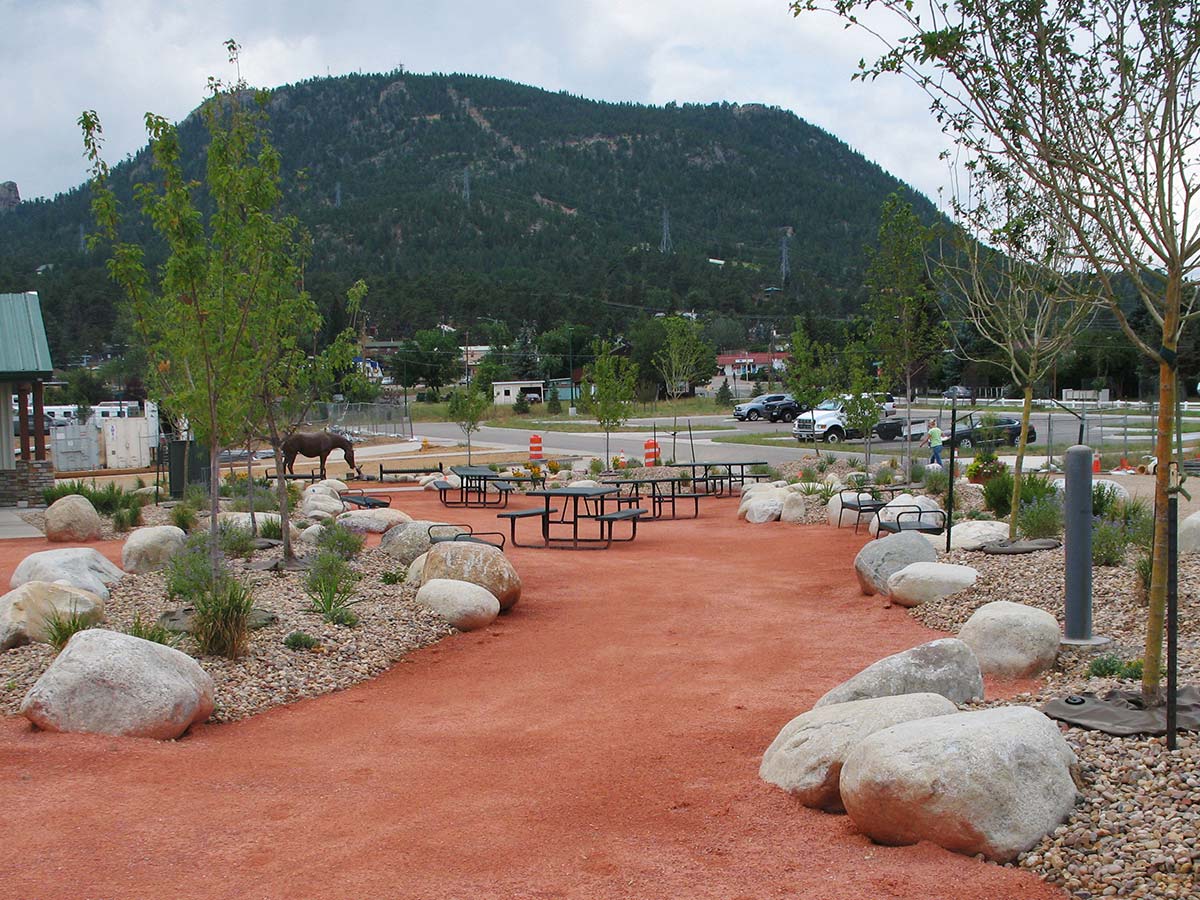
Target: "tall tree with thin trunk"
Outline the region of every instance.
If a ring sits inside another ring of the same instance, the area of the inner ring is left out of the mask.
[[[584,382],[590,408],[600,426],[605,433],[605,464],[611,464],[610,433],[625,423],[630,417],[636,388],[638,368],[636,363],[617,355],[612,344],[606,341],[596,341],[592,346],[593,360],[584,370]]]
[[[654,367],[664,380],[666,393],[673,400],[677,399],[702,380],[707,381],[715,370],[716,366],[715,352],[712,346],[703,340],[701,326],[681,316],[665,318],[666,339],[662,347],[653,357]]]
[[[831,348],[812,339],[805,327],[802,317],[796,316],[791,339],[791,353],[783,375],[784,384],[801,409],[797,414],[797,421],[806,417],[815,422],[814,408],[836,390]],[[813,427],[814,453],[816,449],[816,431]]]
[[[1154,551],[1148,609],[1142,688],[1146,703],[1161,702],[1162,645],[1167,581],[1167,501],[1170,490],[1178,347],[1186,325],[1200,314],[1196,284],[1200,255],[1200,7],[1195,1],[1080,0],[1071,4],[1027,3],[1016,0],[952,0],[921,5],[909,0],[796,0],[794,11],[825,10],[878,35],[885,45],[880,59],[861,62],[858,78],[871,79],[885,73],[905,74],[930,96],[932,109],[977,177],[992,183],[996,197],[1031,186],[1061,226],[1061,252],[1092,277],[1084,290],[1068,278],[1061,285],[1082,303],[1099,301],[1109,310],[1130,340],[1159,368]],[[1125,285],[1157,328],[1152,339],[1138,333],[1131,320]],[[878,17],[890,13],[891,22],[885,27]]]
[[[491,399],[473,384],[455,389],[451,394],[448,403],[448,417],[460,427],[466,437],[467,443],[468,464],[471,464],[471,434],[481,428],[480,423],[491,405]]]
[[[927,278],[925,258],[930,235],[913,211],[912,206],[897,193],[892,193],[882,205],[877,247],[872,249],[866,276],[866,284],[870,293],[867,309],[873,353],[880,362],[883,376],[891,382],[903,382],[905,389],[905,471],[912,471],[911,442],[913,381],[948,344],[948,330]]]

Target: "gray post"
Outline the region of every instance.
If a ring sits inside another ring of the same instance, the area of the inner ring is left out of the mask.
[[[1064,511],[1065,535],[1065,623],[1063,644],[1084,645],[1105,643],[1107,639],[1094,637],[1092,633],[1092,449],[1084,445],[1076,445],[1067,449],[1064,455],[1065,490]]]

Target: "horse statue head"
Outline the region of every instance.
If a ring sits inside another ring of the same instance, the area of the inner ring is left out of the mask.
[[[354,472],[358,479],[362,477],[361,467],[356,464],[353,445],[349,438],[339,434],[331,434],[332,445],[343,450],[345,460],[347,464]]]

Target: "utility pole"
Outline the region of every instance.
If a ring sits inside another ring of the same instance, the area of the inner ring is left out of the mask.
[[[673,253],[672,242],[670,232],[670,221],[668,209],[664,206],[662,210],[662,235],[660,245],[660,253],[667,255]]]
[[[780,265],[781,287],[785,285],[790,276],[789,249],[788,245],[789,235],[789,230],[785,229],[784,233],[781,237],[780,248]]]
[[[334,204],[335,208],[340,209],[341,205],[341,183],[339,181],[335,183],[335,191]]]
[[[470,178],[470,174],[469,167],[464,167],[463,176],[462,194],[465,205],[469,206],[471,201]]]

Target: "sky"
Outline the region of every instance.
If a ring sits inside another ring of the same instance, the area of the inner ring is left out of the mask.
[[[910,82],[895,76],[868,82],[850,81],[860,59],[879,55],[876,39],[823,13],[791,14],[787,0],[513,0],[504,4],[488,0],[349,0],[337,4],[307,0],[261,0],[250,4],[221,0],[0,0],[0,123],[0,181],[16,181],[23,199],[48,197],[81,184],[87,176],[77,119],[84,109],[95,109],[103,123],[106,159],[114,164],[146,143],[142,117],[148,110],[178,122],[201,102],[209,75],[232,77],[222,42],[233,37],[242,45],[241,73],[253,86],[272,87],[314,76],[393,70],[399,66],[416,73],[449,72],[489,75],[596,99],[654,104],[725,101],[780,106],[823,128],[937,202],[948,171],[938,155],[950,143],[932,121],[925,96]]]

